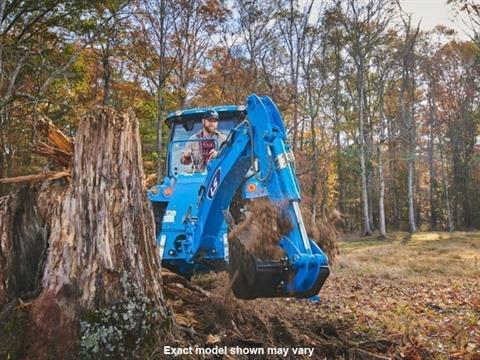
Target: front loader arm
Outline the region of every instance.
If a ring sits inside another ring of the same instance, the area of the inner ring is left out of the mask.
[[[256,95],[250,95],[247,101],[247,119],[235,128],[217,157],[209,163],[207,177],[200,191],[197,207],[190,214],[187,229],[187,239],[191,236],[192,246],[192,261],[197,261],[212,248],[224,219],[223,211],[228,209],[236,191],[242,183],[247,172],[253,168],[257,180],[266,188],[270,200],[277,203],[287,203],[286,210],[294,229],[278,242],[286,254],[286,259],[260,262],[242,248],[239,240],[235,243],[230,243],[230,265],[242,274],[235,274],[239,283],[237,287],[233,283],[233,289],[237,296],[243,298],[293,296],[306,297],[317,294],[329,273],[327,258],[319,247],[308,238],[300,211],[300,190],[293,166],[292,155],[287,149],[285,128],[279,112],[274,103],[267,97],[260,98]]]

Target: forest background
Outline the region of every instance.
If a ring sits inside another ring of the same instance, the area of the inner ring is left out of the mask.
[[[164,177],[166,144],[168,133],[164,120],[168,112],[189,107],[244,103],[251,92],[272,97],[284,116],[295,155],[304,198],[316,220],[327,218],[334,209],[343,215],[343,232],[378,233],[381,238],[393,230],[480,229],[480,6],[473,0],[448,1],[452,13],[463,14],[469,37],[462,41],[454,31],[442,25],[426,33],[397,2],[382,0],[314,0],[302,1],[200,0],[66,1],[0,0],[0,179],[49,170],[49,163],[31,152],[41,140],[35,129],[40,119],[47,118],[69,135],[74,136],[77,121],[96,104],[110,105],[121,111],[131,107],[139,118],[146,171]],[[10,185],[0,184],[0,196],[10,191]]]

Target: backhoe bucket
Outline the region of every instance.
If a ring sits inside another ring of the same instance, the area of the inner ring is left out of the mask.
[[[297,285],[298,277],[304,278],[303,270],[285,258],[281,260],[258,260],[251,254],[247,250],[238,236],[231,236],[229,239],[229,249],[230,255],[229,270],[229,274],[232,290],[235,296],[240,299],[245,299],[287,297],[306,298],[318,294],[329,274],[329,266],[315,266],[319,270],[314,272],[315,279],[309,279],[307,287],[303,289]],[[311,270],[314,270],[314,263],[310,264]]]

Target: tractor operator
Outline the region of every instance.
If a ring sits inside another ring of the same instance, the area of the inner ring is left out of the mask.
[[[226,140],[226,136],[217,130],[219,114],[213,109],[207,111],[202,118],[202,129],[197,133],[191,136],[188,140],[194,140],[187,143],[180,159],[181,164],[186,165],[193,165],[193,171],[204,171],[207,163],[218,154],[217,146],[221,145]]]

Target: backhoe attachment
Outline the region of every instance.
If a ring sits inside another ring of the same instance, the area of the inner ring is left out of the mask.
[[[329,274],[329,270],[328,266],[320,266],[319,271],[314,282],[309,282],[308,289],[301,291],[295,291],[294,284],[295,276],[295,272],[287,258],[267,261],[263,260],[258,260],[247,250],[238,236],[234,236],[229,239],[229,246],[231,254],[229,266],[229,274],[232,290],[235,296],[240,299],[245,299],[287,297],[306,298],[318,294]]]
[[[262,297],[292,297],[303,298],[312,296],[318,293],[329,274],[328,259],[316,243],[309,239],[305,228],[300,209],[300,188],[295,174],[293,154],[286,143],[286,132],[280,113],[270,98],[250,95],[247,102],[247,119],[233,130],[227,144],[223,148],[216,159],[210,162],[207,177],[200,193],[198,217],[201,221],[196,222],[191,230],[192,238],[201,238],[201,242],[193,243],[193,254],[199,254],[212,246],[219,224],[224,222],[224,214],[228,209],[232,201],[234,190],[245,184],[245,177],[248,189],[253,189],[251,198],[265,198],[282,208],[283,214],[291,223],[291,230],[277,241],[284,254],[281,259],[261,260],[247,249],[243,240],[237,235],[230,235],[228,240],[229,262],[229,272],[232,289],[236,297],[242,299],[252,299]]]

